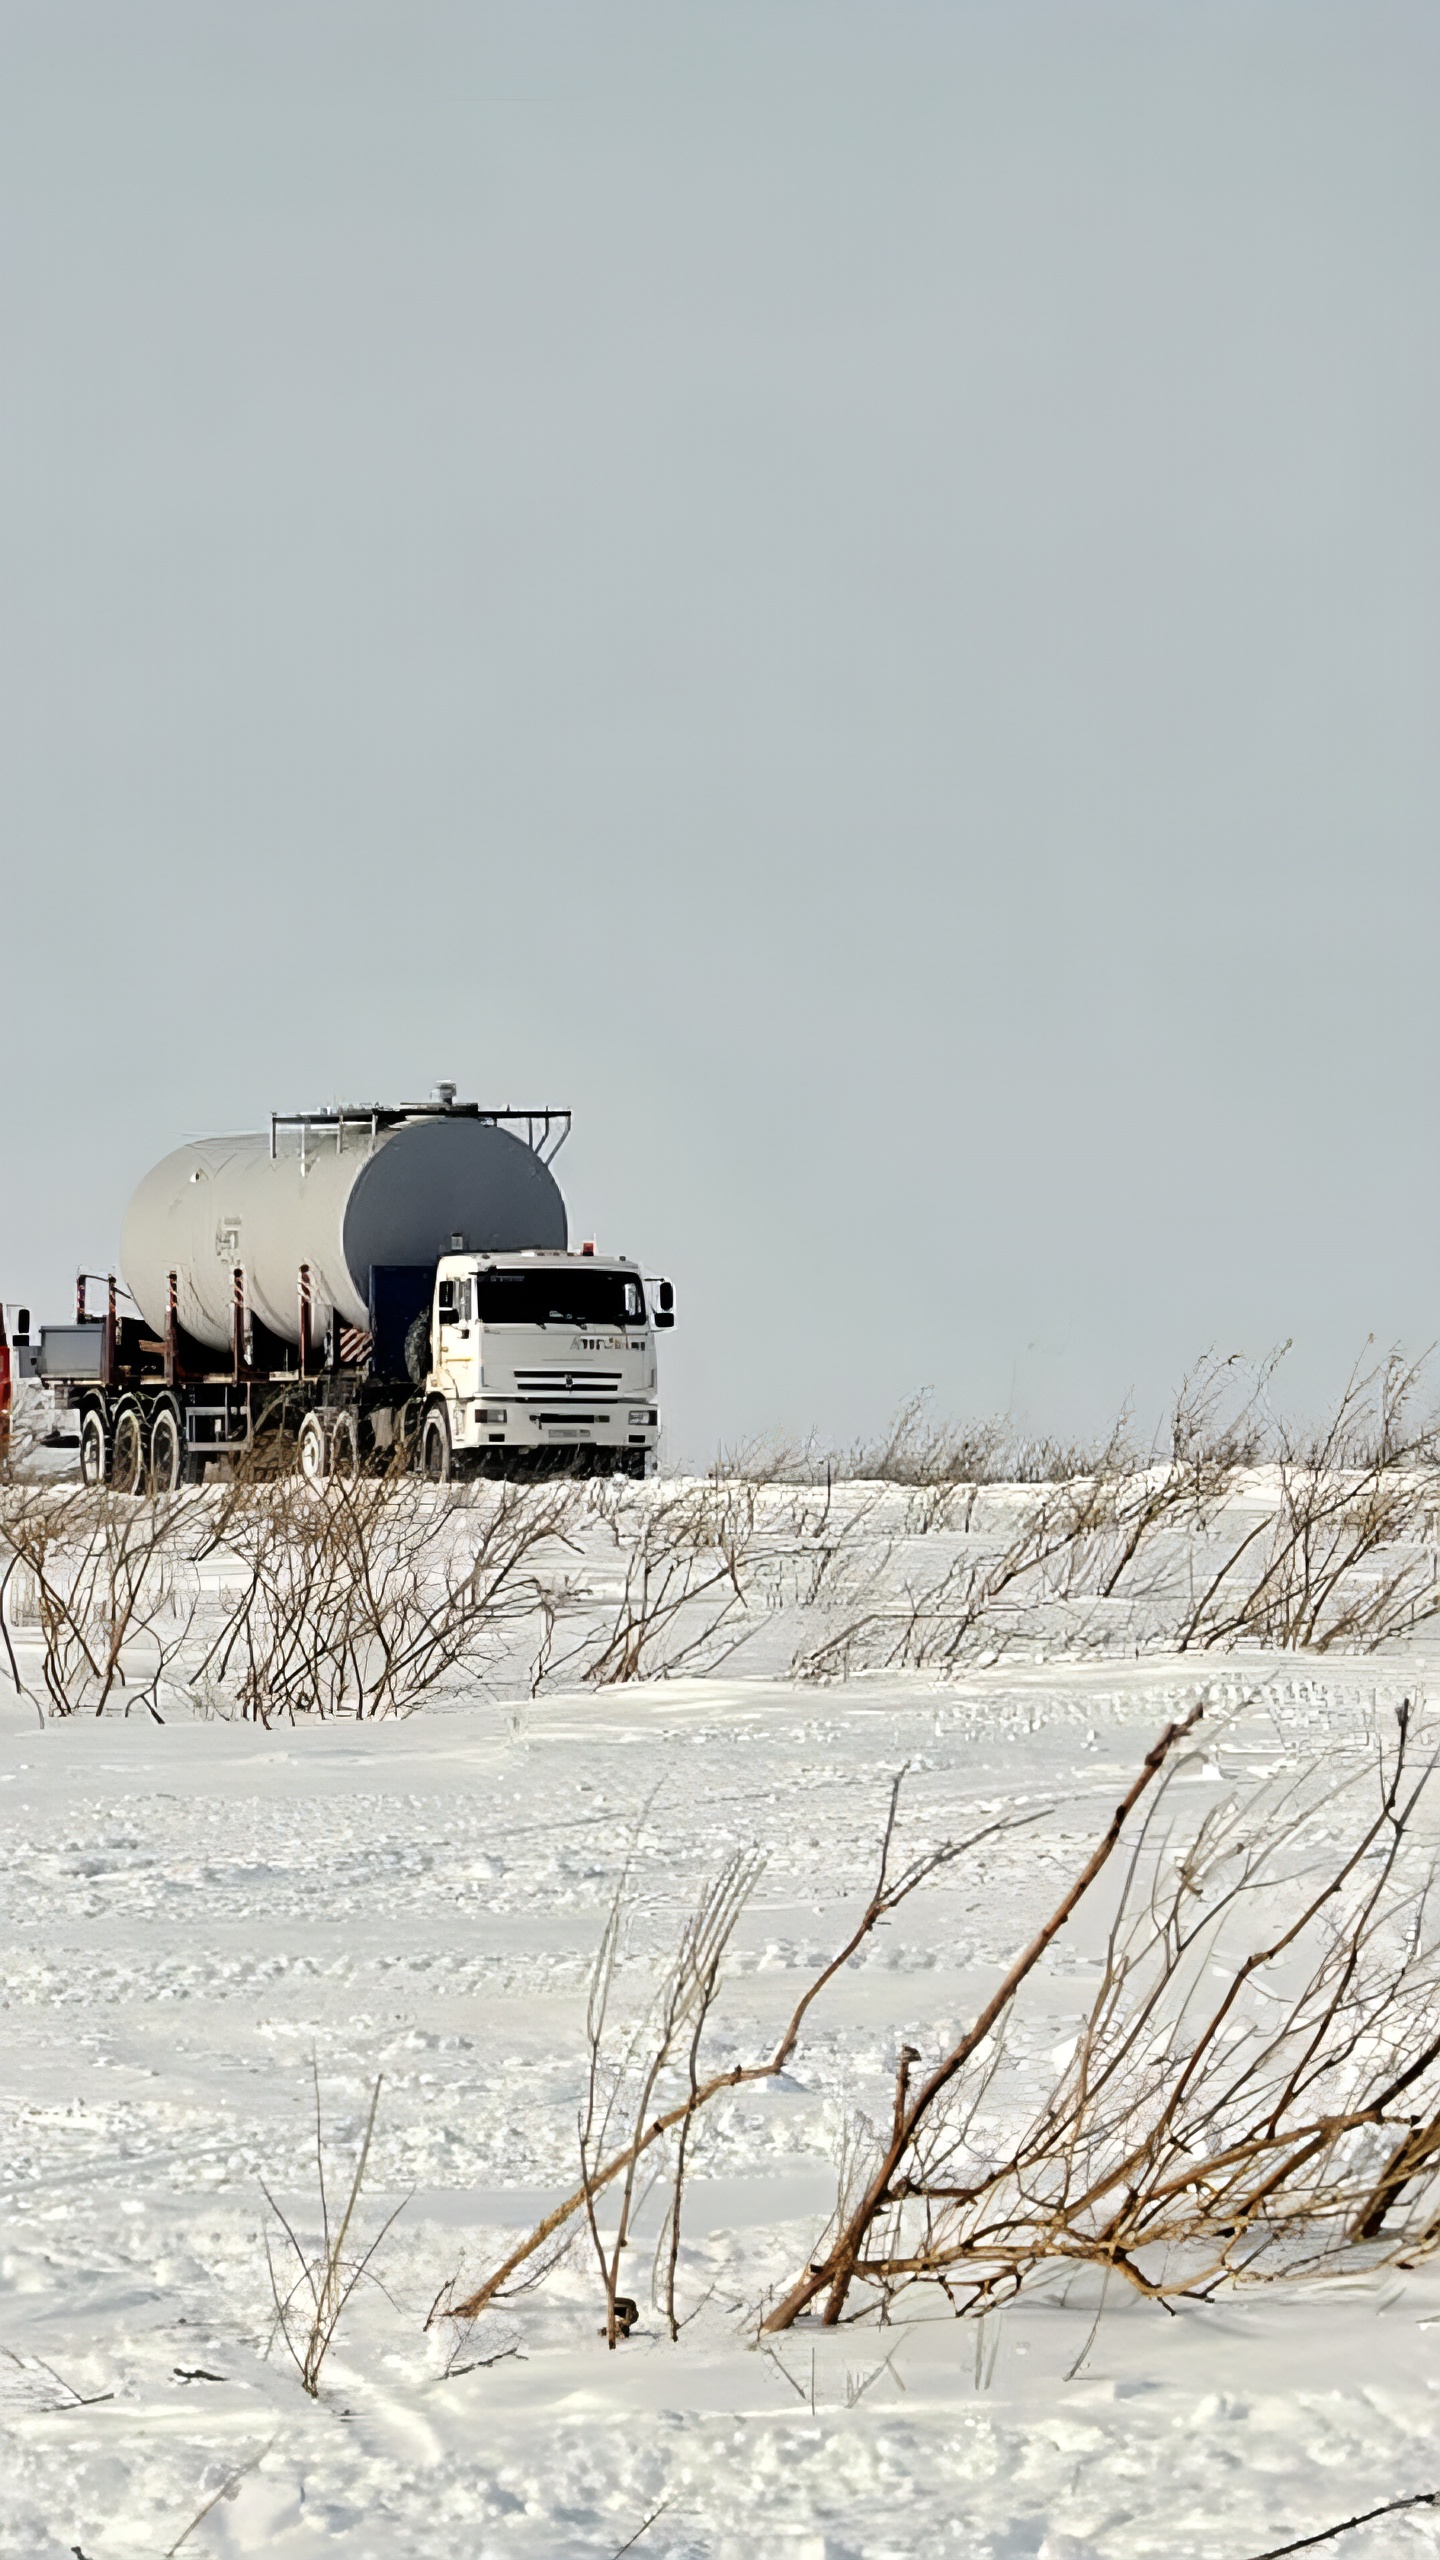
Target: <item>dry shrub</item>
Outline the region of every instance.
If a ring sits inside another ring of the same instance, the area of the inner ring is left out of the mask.
[[[836,1472],[835,1454],[827,1449],[814,1432],[801,1442],[780,1434],[761,1434],[728,1447],[722,1446],[710,1470],[710,1480],[716,1484],[739,1483],[750,1486],[811,1485],[833,1479]]]
[[[312,2062],[316,2172],[319,2231],[314,2241],[305,2241],[262,2180],[262,2192],[286,2245],[281,2258],[290,2281],[283,2281],[270,2229],[265,2231],[264,2244],[275,2315],[275,2334],[281,2336],[308,2396],[318,2397],[321,2373],[344,2312],[356,2288],[370,2272],[375,2256],[404,2205],[395,2208],[364,2246],[352,2241],[352,2229],[367,2169],[382,2082],[377,2078],[360,2138],[348,2193],[337,2211],[333,2211],[326,2176],[324,2132],[318,2069]]]
[[[617,2295],[622,2256],[630,2241],[645,2134],[661,2085],[679,2069],[687,2074],[691,2105],[677,2126],[670,2202],[656,2255],[656,2292],[663,2278],[664,2311],[672,2341],[679,2337],[676,2284],[688,2142],[700,2084],[700,2049],[735,1925],[764,1868],[762,1858],[737,1851],[705,1888],[650,2002],[624,2032],[616,2056],[606,2049],[618,1957],[628,1912],[629,1862],[622,1872],[598,1950],[587,2003],[588,2091],[578,2130],[584,2208],[604,2293],[607,2344],[613,2348],[637,2317],[633,2299]],[[595,2205],[601,2182],[595,2173],[622,2124],[628,2127],[613,2234],[602,2235]]]
[[[1424,1368],[1394,1355],[1353,1374],[1334,1413],[1320,1430],[1300,1435],[1272,1421],[1265,1408],[1273,1361],[1235,1408],[1230,1392],[1236,1364],[1207,1361],[1186,1381],[1170,1418],[1165,1456],[1138,1466],[1123,1421],[1081,1474],[1039,1485],[1031,1495],[983,1498],[979,1487],[933,1484],[911,1502],[908,1531],[961,1531],[968,1543],[936,1572],[909,1579],[897,1593],[887,1553],[862,1559],[852,1551],[844,1612],[795,1655],[799,1677],[829,1679],[878,1668],[950,1673],[1023,1637],[1057,1632],[1071,1651],[1160,1646],[1181,1651],[1255,1643],[1287,1648],[1367,1650],[1410,1633],[1440,1611],[1436,1524],[1440,1453],[1434,1422],[1416,1412]]]
[[[1413,1418],[1420,1372],[1393,1359],[1356,1372],[1332,1421],[1307,1439],[1285,1432],[1268,1411],[1274,1360],[1255,1376],[1237,1362],[1206,1358],[1181,1386],[1156,1453],[1140,1461],[1125,1416],[1098,1449],[1025,1453],[991,1426],[970,1435],[931,1423],[923,1402],[906,1409],[883,1451],[852,1457],[867,1473],[803,1481],[814,1451],[750,1449],[719,1465],[701,1485],[597,1488],[589,1515],[606,1523],[622,1568],[616,1594],[583,1569],[546,1593],[531,1690],[569,1680],[601,1685],[719,1669],[778,1611],[797,1611],[805,1623],[789,1665],[800,1679],[829,1680],[885,1669],[949,1676],[1020,1643],[1054,1642],[1075,1653],[1268,1645],[1368,1649],[1412,1630],[1437,1608],[1435,1432]],[[893,1486],[905,1488],[899,1520]]]
[[[861,1480],[935,1489],[1006,1483],[1048,1483],[1092,1474],[1128,1446],[1126,1418],[1102,1445],[1017,1434],[1013,1423],[997,1418],[966,1424],[935,1418],[928,1392],[909,1400],[879,1443],[857,1442],[835,1462],[834,1473],[839,1481]]]
[[[16,1694],[25,1694],[10,1630],[36,1634],[41,1649],[41,1675],[50,1711],[58,1716],[143,1704],[159,1721],[162,1691],[173,1683],[195,1619],[198,1592],[187,1547],[204,1498],[182,1493],[145,1505],[102,1489],[36,1488],[7,1495],[0,1506],[0,1625]]]
[[[231,1700],[239,1714],[265,1722],[302,1713],[372,1717],[408,1712],[445,1677],[487,1663],[510,1630],[534,1616],[544,1587],[534,1568],[540,1551],[567,1537],[579,1507],[579,1488],[564,1480],[540,1486],[482,1485],[440,1492],[414,1480],[361,1478],[316,1489],[294,1478],[253,1488],[226,1511],[223,1547],[241,1568],[241,1585],[227,1594],[222,1624],[193,1677],[197,1690]]]
[[[1336,1410],[1319,1431],[1277,1436],[1278,1499],[1272,1512],[1234,1546],[1201,1594],[1181,1635],[1181,1647],[1224,1645],[1249,1639],[1283,1647],[1368,1649],[1386,1638],[1411,1631],[1440,1608],[1434,1548],[1439,1448],[1434,1421],[1415,1412],[1424,1366],[1392,1352],[1380,1365],[1354,1371]]]
[[[1424,1804],[1436,1767],[1435,1735],[1420,1735],[1410,1704],[1351,1769],[1316,1764],[1279,1784],[1263,1782],[1188,1826],[1169,1788],[1184,1745],[1207,1712],[1203,1699],[1159,1737],[1080,1871],[974,2019],[932,2058],[901,2046],[888,2126],[853,2131],[831,2229],[763,2329],[785,2330],[822,2298],[827,2326],[880,2309],[917,2284],[937,2287],[957,2314],[986,2311],[1033,2280],[1085,2264],[1159,2301],[1289,2274],[1323,2275],[1379,2259],[1408,2263],[1440,2246],[1440,1943],[1431,1909],[1435,1856]],[[702,2067],[701,2048],[730,1934],[759,1865],[735,1856],[707,1889],[654,1993],[609,2057],[605,2040],[627,1878],[621,1882],[598,1956],[588,2020],[590,2065],[579,2184],[450,2316],[473,2321],[584,2216],[599,2258],[610,2344],[628,2331],[634,2308],[615,2294],[639,2170],[671,2168],[672,2202],[660,2246],[670,2336],[686,2143],[700,2114],[738,2086],[777,2075],[796,2052],[815,2001],[876,1927],[925,1883],[1013,1822],[926,1851],[892,1871],[900,1780],[892,1790],[876,1885],[842,1948],[804,1988],[773,2054],[747,2066]],[[1094,1994],[1073,2050],[1038,2108],[1005,2039],[1058,1934],[1082,1918],[1127,1834],[1131,1853],[1100,1923]],[[617,2187],[621,2203],[608,2241],[600,2234],[598,2200]]]
[[[1327,1765],[1222,1806],[1177,1842],[1163,1785],[1136,1842],[1103,1946],[1095,1994],[1070,2061],[1017,2140],[1005,2131],[1018,2112],[1002,2033],[1034,1961],[1022,1960],[979,2024],[925,2070],[907,2049],[897,2077],[893,2126],[874,2143],[863,2187],[841,2202],[833,2241],[766,2323],[785,2328],[822,2293],[827,2324],[842,2319],[854,2288],[883,2303],[916,2282],[941,2286],[957,2311],[984,2310],[1056,2265],[1090,2264],[1152,2298],[1208,2299],[1222,2284],[1337,2271],[1361,2241],[1382,2258],[1410,2261],[1440,2244],[1440,1942],[1431,1910],[1435,1852],[1419,1813],[1436,1764],[1433,1734],[1420,1739],[1407,1701],[1390,1740],[1377,1739],[1367,1764],[1340,1776]],[[1075,1915],[1100,1870],[1095,1864],[1047,1926],[1049,1935]]]
[[[959,1422],[936,1416],[929,1390],[908,1400],[880,1441],[857,1441],[842,1450],[826,1445],[815,1432],[800,1440],[780,1435],[762,1435],[721,1449],[711,1469],[711,1480],[801,1486],[866,1482],[935,1488],[1052,1481],[1090,1471],[1100,1452],[1089,1444],[1019,1433],[1008,1418]]]
[[[368,1478],[314,1488],[296,1478],[260,1476],[151,1500],[71,1488],[10,1497],[0,1509],[0,1608],[12,1680],[24,1692],[11,1631],[38,1635],[45,1697],[56,1715],[143,1701],[156,1716],[166,1689],[217,1711],[267,1722],[300,1714],[373,1716],[407,1712],[448,1676],[488,1665],[549,1589],[540,1557],[568,1534],[580,1504],[580,1489],[571,1483],[436,1490],[417,1481]]]
[[[1440,1484],[1435,1427],[1417,1415],[1421,1369],[1395,1357],[1356,1371],[1329,1423],[1307,1436],[1282,1430],[1268,1415],[1269,1367],[1249,1385],[1237,1364],[1206,1360],[1180,1391],[1158,1456],[1138,1464],[1125,1418],[1080,1471],[997,1485],[987,1468],[1022,1463],[993,1433],[950,1433],[911,1407],[882,1452],[888,1480],[801,1482],[716,1471],[702,1482],[642,1486],[547,1480],[437,1491],[402,1473],[315,1488],[273,1471],[270,1443],[228,1483],[144,1501],[99,1488],[0,1485],[0,1603],[12,1680],[22,1687],[12,1633],[38,1635],[44,1698],[58,1715],[186,1693],[221,1711],[257,1717],[405,1712],[450,1675],[489,1669],[528,1631],[531,1693],[565,1679],[598,1687],[720,1668],[777,1612],[801,1615],[789,1666],[801,1680],[901,1669],[947,1678],[1016,1644],[1058,1643],[1071,1653],[1264,1647],[1369,1650],[1412,1632],[1440,1610],[1436,1547]],[[603,1578],[577,1541],[585,1528],[612,1539],[619,1574]]]
[[[756,1526],[756,1489],[752,1483],[722,1481],[683,1486],[674,1494],[640,1501],[630,1515],[635,1525],[627,1548],[623,1587],[609,1623],[565,1657],[589,1685],[604,1686],[701,1667],[713,1671],[731,1647],[718,1641],[731,1635],[739,1642],[747,1631],[747,1572]]]
[[[700,2069],[700,2042],[714,2005],[724,1958],[736,1921],[761,1871],[757,1852],[732,1856],[705,1888],[661,1981],[623,2035],[618,2056],[612,2059],[605,2048],[612,1986],[629,1874],[627,1861],[597,1956],[587,2017],[588,2097],[581,2123],[581,2181],[463,2302],[446,2306],[446,2316],[466,2322],[512,2290],[516,2280],[582,2215],[596,2237],[608,2302],[607,2331],[611,2345],[620,2331],[613,2304],[618,2249],[607,2253],[597,2231],[596,2198],[621,2181],[620,2241],[623,2246],[638,2165],[663,2163],[665,2146],[675,2137],[669,2234],[678,2234],[689,2131],[697,2117],[719,2097],[739,2087],[778,2077],[794,2055],[814,2003],[877,1929],[934,1874],[957,1863],[998,1832],[1023,1828],[1033,1816],[993,1820],[965,1838],[918,1852],[897,1870],[893,1865],[902,1774],[892,1784],[875,1885],[845,1943],[802,1992],[772,2053],[749,2065]],[[669,2270],[667,2312],[674,2337],[673,2258]],[[630,2127],[615,2149],[605,2150],[617,2121]]]

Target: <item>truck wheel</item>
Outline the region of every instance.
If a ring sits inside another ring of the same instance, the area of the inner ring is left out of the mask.
[[[332,1424],[329,1439],[329,1472],[331,1477],[347,1484],[355,1483],[361,1473],[360,1439],[356,1416],[343,1411]]]
[[[83,1415],[80,1432],[79,1466],[82,1483],[88,1486],[102,1486],[107,1479],[109,1454],[104,1415],[99,1409],[92,1407]]]
[[[149,1484],[152,1494],[167,1495],[178,1489],[185,1477],[185,1446],[179,1414],[172,1405],[162,1404],[157,1410],[151,1424],[149,1447]]]
[[[426,1415],[421,1440],[421,1473],[427,1481],[438,1483],[452,1481],[454,1473],[454,1461],[448,1419],[443,1407],[435,1407]]]
[[[135,1407],[124,1407],[116,1418],[109,1479],[116,1490],[126,1494],[139,1494],[143,1484],[145,1452],[143,1423],[140,1412]]]
[[[307,1482],[318,1484],[326,1479],[330,1470],[330,1454],[329,1439],[320,1416],[310,1411],[303,1419],[298,1438],[298,1466],[300,1474]]]

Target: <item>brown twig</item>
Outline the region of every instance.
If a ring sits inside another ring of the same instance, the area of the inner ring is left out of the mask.
[[[1328,2527],[1319,2532],[1296,2539],[1254,2556],[1254,2560],[1288,2560],[1288,2555],[1313,2548],[1382,2516],[1421,2506],[1440,2504],[1440,2490],[1413,2494],[1377,2506]]]
[[[614,2560],[624,2560],[624,2555],[633,2549],[647,2531],[667,2510],[671,2502],[667,2499],[660,2504],[642,2523],[632,2535],[618,2549],[614,2556]]]
[[[206,2516],[224,2499],[232,2495],[242,2480],[262,2462],[278,2438],[273,2436],[263,2447],[227,2477],[191,2520],[176,2540],[167,2549],[166,2560],[172,2560]]]

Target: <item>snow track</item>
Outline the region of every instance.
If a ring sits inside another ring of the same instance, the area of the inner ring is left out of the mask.
[[[0,1795],[5,1821],[4,2468],[0,2549],[33,2560],[167,2553],[299,2555],[338,2541],[358,2555],[568,2560],[613,2554],[653,2516],[636,2549],[659,2560],[778,2552],[786,2559],[1233,2560],[1439,2480],[1440,2277],[1432,2270],[1271,2289],[1168,2317],[1126,2298],[1104,2304],[1086,2280],[963,2324],[917,2294],[896,2328],[789,2333],[756,2349],[756,2306],[804,2265],[833,2203],[835,2155],[850,2108],[885,2109],[898,2043],[930,2047],[969,2014],[1076,1865],[1166,1717],[1208,1688],[1215,1720],[1181,1790],[1326,1751],[1347,1762],[1425,1663],[1299,1665],[1271,1658],[1222,1667],[1175,1662],[1004,1665],[943,1687],[874,1677],[823,1691],[735,1680],[675,1681],[510,1705],[463,1699],[398,1724],[287,1727],[5,1716]],[[649,2248],[633,2253],[640,2330],[613,2356],[604,2349],[594,2272],[580,2251],[544,2288],[484,2317],[470,2338],[422,2323],[439,2284],[458,2269],[469,2282],[573,2180],[587,1973],[622,1860],[635,1861],[621,1986],[633,1995],[725,1852],[756,1842],[767,1870],[740,1928],[711,2047],[721,2061],[758,2059],[869,1881],[890,1776],[907,1762],[906,1834],[924,1842],[1014,1808],[1039,1814],[914,1900],[832,1988],[782,2083],[737,2093],[698,2134],[681,2257],[682,2341],[672,2348],[649,2304]],[[261,2178],[301,2227],[313,2220],[313,2052],[336,2169],[351,2157],[371,2085],[385,2075],[363,2223],[410,2197],[309,2403],[271,2334]],[[1083,1999],[1090,1958],[1077,1931],[1024,2012],[1016,2058],[1041,2075]],[[1355,2553],[1440,2551],[1440,2518],[1425,2508],[1368,2529]]]

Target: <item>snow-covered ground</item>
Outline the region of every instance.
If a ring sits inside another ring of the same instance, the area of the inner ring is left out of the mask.
[[[1439,2482],[1440,2264],[1257,2290],[1169,2313],[1072,2278],[976,2323],[915,2292],[894,2325],[757,2339],[758,2312],[807,2262],[834,2202],[836,2158],[854,2108],[886,2113],[898,2048],[950,2042],[1084,1857],[1166,1719],[1207,1693],[1206,1741],[1174,1781],[1182,1815],[1257,1768],[1352,1757],[1403,1692],[1435,1691],[1437,1654],[1093,1657],[1046,1644],[937,1681],[875,1671],[818,1688],[777,1677],[796,1649],[776,1595],[754,1624],[776,1659],[761,1670],[527,1693],[527,1677],[462,1682],[405,1720],[257,1725],[189,1714],[44,1720],[14,1697],[3,1707],[5,2448],[0,2551],[41,2555],[308,2553],[332,2540],[382,2560],[440,2552],[539,2560],[619,2553],[880,2560],[951,2551],[967,2560],[1239,2560]],[[575,2179],[587,1976],[622,1863],[632,1858],[619,1990],[633,2000],[727,1850],[756,1845],[767,1865],[738,1930],[711,2044],[722,2061],[758,2059],[868,1890],[891,1777],[906,1763],[905,1837],[927,1842],[1007,1809],[1041,1813],[920,1893],[829,1989],[784,2080],[722,2102],[698,2136],[686,2208],[677,2346],[651,2307],[652,2196],[625,2277],[642,2308],[636,2335],[607,2352],[594,2267],[580,2248],[544,2283],[462,2331],[425,2317],[447,2278],[473,2284]],[[313,2054],[337,2184],[383,2077],[360,2232],[404,2207],[345,2317],[313,2403],[274,2338],[262,2179],[302,2234],[315,2226]],[[1062,1941],[1016,2025],[1017,2066],[1044,2071],[1087,1994],[1082,1950]],[[1412,2508],[1335,2545],[1357,2556],[1440,2550],[1440,2509]]]

